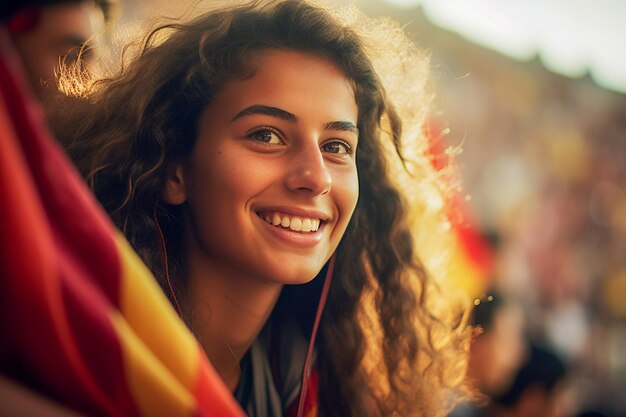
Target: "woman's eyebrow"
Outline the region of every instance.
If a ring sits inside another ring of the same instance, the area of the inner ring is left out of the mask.
[[[297,116],[285,110],[276,107],[263,105],[251,105],[238,112],[231,120],[232,121],[239,119],[239,118],[251,115],[266,115],[291,122],[297,122],[298,120]],[[347,121],[333,121],[324,124],[323,128],[327,130],[347,131],[356,134],[358,137],[359,131],[354,123]]]
[[[285,110],[275,107],[263,105],[252,105],[245,108],[236,114],[231,120],[232,121],[240,118],[245,116],[259,114],[266,115],[284,120],[291,122],[297,122],[297,117],[293,114]]]
[[[354,123],[347,121],[332,121],[334,122],[329,122],[324,125],[324,129],[328,130],[345,131],[353,133],[359,136],[359,131],[357,127]]]

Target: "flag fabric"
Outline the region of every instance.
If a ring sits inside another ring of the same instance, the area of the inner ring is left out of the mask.
[[[242,417],[244,413],[210,364],[199,345],[176,314],[148,270],[106,216],[46,128],[42,111],[31,95],[22,76],[20,65],[7,32],[0,27],[0,371],[3,375],[35,390],[46,398],[89,416],[199,416]]]
[[[307,388],[304,398],[304,402],[302,410],[302,417],[318,417],[318,405],[319,383],[319,372],[315,367],[306,382]],[[289,417],[300,417],[298,414],[299,396],[287,409],[286,416]]]
[[[456,177],[458,173],[455,168],[449,152],[446,152],[444,133],[435,120],[430,120],[425,126],[425,135],[429,141],[429,151],[433,167],[444,176],[444,181],[450,182],[451,191],[446,204],[446,210],[452,230],[452,237],[450,251],[450,263],[448,267],[448,275],[451,285],[462,290],[472,298],[479,298],[490,288],[495,261],[495,255],[494,250],[484,236],[472,215],[470,208],[458,188],[452,184],[460,181]]]
[[[472,299],[482,298],[492,285],[495,257],[493,250],[472,218],[464,200],[456,196],[450,202],[449,214],[454,234],[454,242],[451,251],[452,261],[449,268],[451,278],[455,286],[465,291]]]

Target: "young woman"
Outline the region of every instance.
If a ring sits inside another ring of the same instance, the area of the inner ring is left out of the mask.
[[[52,124],[108,212],[153,272],[179,313],[200,341],[213,365],[250,416],[281,416],[317,412],[322,416],[443,416],[451,405],[451,392],[457,388],[465,359],[466,333],[457,315],[435,313],[433,285],[417,255],[402,193],[394,183],[388,167],[390,159],[401,154],[401,122],[374,67],[372,56],[384,64],[392,49],[407,42],[397,28],[384,27],[393,42],[378,49],[370,42],[376,35],[360,36],[354,27],[375,28],[371,21],[364,27],[359,14],[346,14],[346,21],[309,2],[289,0],[253,3],[207,13],[189,22],[166,25],[150,33],[140,53],[117,76],[97,81]],[[425,104],[414,97],[413,107],[421,110]],[[416,86],[397,86],[410,92]]]

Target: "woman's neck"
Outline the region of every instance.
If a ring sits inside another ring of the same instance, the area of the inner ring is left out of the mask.
[[[188,265],[188,288],[184,303],[188,305],[182,309],[190,312],[189,325],[203,347],[213,366],[231,390],[236,388],[240,375],[240,362],[263,327],[272,311],[280,293],[282,285],[251,277],[242,271],[231,268],[222,264],[217,264],[208,258],[191,256]]]

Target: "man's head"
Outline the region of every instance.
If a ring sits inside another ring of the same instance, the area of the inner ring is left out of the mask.
[[[481,392],[490,396],[494,396],[505,390],[511,383],[516,371],[526,356],[526,346],[524,338],[524,330],[525,320],[521,307],[511,300],[498,294],[489,297],[490,301],[482,302],[475,307],[472,317],[472,324],[482,329],[482,333],[477,336],[472,344],[469,366],[469,375]]]
[[[2,9],[0,17],[13,39],[17,50],[22,59],[24,67],[33,88],[38,96],[43,95],[46,86],[54,83],[55,73],[61,62],[69,66],[79,61],[86,62],[89,58],[89,49],[83,49],[84,45],[93,35],[95,26],[109,18],[111,2],[107,0],[64,0],[58,1],[44,0],[34,1],[18,4],[11,2]]]
[[[562,404],[562,394],[568,371],[566,363],[554,352],[548,349],[536,346],[532,346],[529,357],[520,369],[510,389],[494,401],[501,407],[507,410],[511,416],[520,417],[558,417],[563,415]]]

